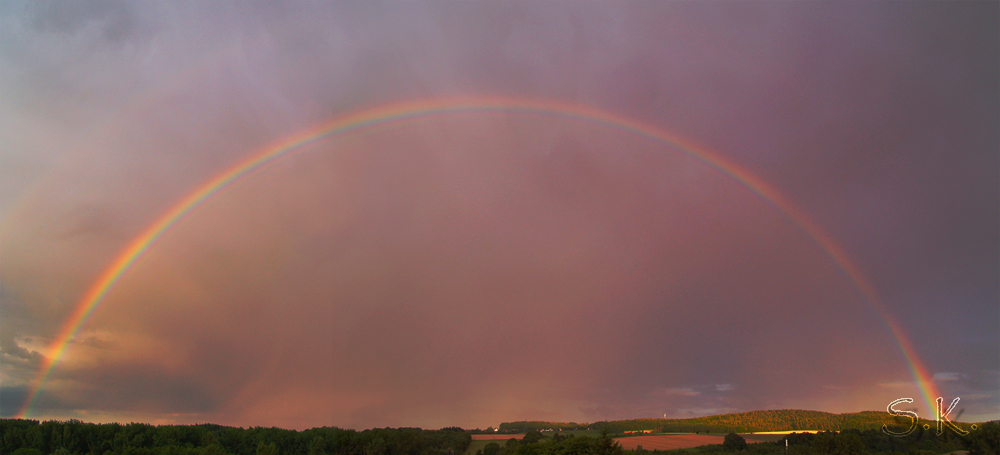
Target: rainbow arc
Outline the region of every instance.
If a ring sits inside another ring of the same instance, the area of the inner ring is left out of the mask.
[[[29,416],[57,364],[65,355],[72,341],[123,276],[161,236],[205,201],[243,177],[273,162],[324,140],[347,134],[363,132],[425,117],[490,112],[512,112],[565,118],[606,127],[648,138],[673,147],[715,169],[752,191],[779,210],[811,237],[822,250],[857,288],[882,319],[894,340],[929,409],[934,409],[937,392],[931,378],[908,338],[886,309],[874,288],[863,276],[841,247],[774,187],[753,174],[715,152],[650,125],[582,105],[545,100],[479,97],[481,98],[437,99],[388,105],[337,117],[277,142],[249,156],[211,178],[174,204],[130,242],[102,272],[88,288],[48,348],[45,359],[34,380],[29,395],[16,417],[21,418]]]

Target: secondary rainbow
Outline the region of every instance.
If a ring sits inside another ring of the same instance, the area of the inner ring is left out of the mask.
[[[748,188],[775,207],[808,234],[859,290],[885,323],[897,345],[929,409],[934,409],[937,392],[933,382],[909,340],[888,312],[875,291],[842,249],[821,229],[771,185],[717,153],[647,124],[615,115],[586,106],[555,101],[513,98],[462,98],[416,101],[379,107],[335,118],[268,146],[213,177],[176,203],[132,241],[98,277],[87,290],[50,345],[27,398],[16,417],[23,418],[29,415],[55,367],[65,354],[70,344],[110,291],[129,269],[164,233],[203,202],[234,182],[276,160],[326,139],[349,133],[362,132],[426,116],[492,112],[515,112],[567,118],[611,128],[645,137],[668,144],[712,167]]]

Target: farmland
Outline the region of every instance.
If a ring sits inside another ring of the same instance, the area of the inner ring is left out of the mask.
[[[634,450],[640,446],[646,450],[670,450],[688,448],[712,444],[722,444],[724,435],[713,435],[686,433],[673,433],[669,434],[646,435],[616,438],[615,440],[626,450]],[[765,442],[776,442],[783,438],[785,434],[741,434],[748,443]]]
[[[670,450],[695,447],[704,445],[715,444],[722,444],[723,440],[723,435],[710,435],[687,433],[679,433],[675,434],[649,435],[619,438],[616,439],[625,450],[634,450],[639,446],[646,450]]]

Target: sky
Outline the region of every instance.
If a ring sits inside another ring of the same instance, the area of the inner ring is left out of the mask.
[[[968,422],[1000,419],[1000,20],[998,2],[452,2],[11,2],[0,3],[0,416],[100,422],[213,423],[236,426],[484,428],[523,419],[578,422],[651,417],[683,418],[762,409],[807,409],[840,413],[884,409],[892,401],[910,396],[915,402],[895,406],[934,419],[926,400],[961,398],[949,418]],[[92,288],[136,240],[196,191],[256,155],[324,125],[367,111],[377,122],[368,129],[337,133],[279,155],[205,197],[161,233],[104,294],[86,319],[74,317]],[[447,112],[421,111],[402,121],[377,121],[401,103],[445,103],[467,107]]]

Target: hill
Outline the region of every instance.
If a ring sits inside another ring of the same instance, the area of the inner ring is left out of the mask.
[[[887,425],[891,428],[906,427],[910,422],[907,417],[896,417],[886,412],[868,411],[840,414],[817,411],[799,410],[763,410],[684,419],[636,419],[612,421],[600,421],[588,424],[535,421],[521,421],[500,423],[499,430],[506,432],[523,432],[527,430],[572,430],[577,429],[606,430],[612,433],[623,433],[627,431],[640,431],[698,433],[727,433],[731,432],[744,433],[769,431],[820,430],[838,431],[852,429],[862,430],[871,429],[881,429],[882,425]],[[921,419],[921,423],[928,423],[934,426],[934,422]]]

